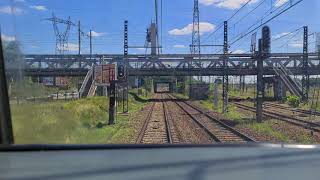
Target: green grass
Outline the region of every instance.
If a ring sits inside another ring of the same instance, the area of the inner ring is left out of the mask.
[[[188,99],[190,98],[186,95],[178,93],[174,93],[175,96],[179,98],[187,100]]]
[[[278,142],[285,143],[293,143],[312,144],[317,143],[317,142],[311,134],[302,131],[294,132],[295,133],[281,130],[283,131],[278,131],[276,126],[279,121],[275,120],[267,120],[269,121],[265,121],[262,123],[251,123],[246,126],[262,134],[274,137]],[[282,124],[282,126],[284,125],[286,124]]]
[[[274,123],[274,121],[265,121],[261,123],[254,123],[256,122],[250,123],[246,125],[245,126],[250,128],[261,134],[262,134],[273,137],[279,142],[284,143],[288,143],[289,141],[289,137],[285,134],[279,131],[274,130],[272,127],[272,126]]]
[[[228,108],[228,112],[224,114],[224,116],[227,120],[228,119],[235,121],[237,123],[243,123],[247,117],[247,116],[243,114],[238,112],[236,108],[233,104],[229,104]],[[215,109],[213,103],[212,104],[213,100],[212,101],[206,100],[202,100],[200,101],[199,102],[200,106],[204,108],[209,110],[213,110],[217,112],[221,112],[222,110],[222,101],[219,101],[218,103],[218,107],[219,108]]]
[[[39,104],[30,104],[12,105],[12,114],[15,142],[18,144],[93,144],[116,143],[129,143],[130,138],[134,135],[134,130],[131,126],[129,118],[132,114],[140,110],[146,103],[135,100],[131,94],[129,97],[129,115],[117,115],[117,120],[115,125],[111,126],[107,125],[108,121],[108,99],[105,97],[97,97],[67,102],[55,102]]]

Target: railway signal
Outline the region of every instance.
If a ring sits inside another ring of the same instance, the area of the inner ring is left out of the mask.
[[[257,86],[256,103],[257,101],[256,108],[256,118],[257,122],[262,122],[263,108],[264,87],[263,76],[264,76],[263,61],[270,56],[271,48],[270,28],[268,26],[264,26],[262,29],[262,37],[263,38],[259,39],[259,52],[257,57]]]
[[[262,29],[262,40],[261,44],[262,52],[262,56],[268,57],[270,55],[271,49],[271,37],[270,28],[268,26],[264,26]]]
[[[117,76],[119,80],[125,79],[126,77],[126,69],[125,65],[121,64],[119,66],[118,64],[117,72]]]

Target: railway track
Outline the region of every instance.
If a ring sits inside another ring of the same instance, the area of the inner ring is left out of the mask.
[[[254,142],[256,141],[247,136],[227,125],[221,121],[217,119],[208,113],[193,105],[187,102],[183,101],[174,101],[174,103],[178,106],[194,121],[213,139],[217,142],[239,143],[248,142]],[[177,98],[173,96],[168,94],[168,97],[172,99],[177,99]]]
[[[264,109],[263,114],[264,116],[276,119],[287,122],[291,124],[305,128],[316,132],[320,132],[320,124],[319,124],[312,122],[299,119],[285,115],[276,112],[272,112]],[[235,102],[234,104],[239,108],[244,110],[252,112],[256,112],[256,108],[250,106]]]
[[[179,140],[174,132],[173,122],[172,117],[166,105],[166,103],[161,100],[157,101],[159,102],[153,102],[145,120],[142,128],[136,141],[137,144],[168,144],[177,143],[180,141]]]
[[[268,103],[265,103],[266,107],[271,107],[278,108],[289,111],[294,112],[295,112],[308,115],[313,115],[320,116],[320,112],[316,111],[313,111],[296,108],[297,109],[290,109],[290,107],[283,106],[283,105],[270,102],[266,102]]]

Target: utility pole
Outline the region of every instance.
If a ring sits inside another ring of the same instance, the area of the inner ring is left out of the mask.
[[[81,68],[81,56],[80,58],[81,54],[81,24],[79,20],[78,22],[78,48],[79,62],[79,68]]]
[[[258,57],[256,57],[257,61],[257,93],[256,102],[257,100],[256,109],[256,119],[258,123],[262,122],[263,110],[264,87],[264,83],[263,78],[264,74],[263,70],[263,64],[264,60],[268,58],[270,56],[271,44],[271,35],[270,29],[268,26],[264,26],[262,29],[262,39],[259,39],[259,50]]]
[[[245,81],[246,83],[245,79],[245,75],[243,75],[242,78],[242,91],[244,94],[246,84]]]
[[[262,49],[262,41],[263,40],[259,39],[259,47],[258,54],[256,58],[257,62],[257,80],[256,102],[256,121],[260,123],[261,121],[262,123],[263,109],[263,97],[264,91],[263,74],[263,66]]]
[[[224,46],[223,53],[224,51],[223,68],[223,95],[222,93],[223,99],[223,106],[222,113],[224,113],[228,112],[228,97],[229,85],[228,68],[228,52],[229,54],[228,45],[228,23],[226,20],[224,23]]]
[[[195,55],[199,55],[200,56],[201,51],[200,46],[201,42],[200,41],[200,27],[199,23],[200,19],[199,4],[198,0],[194,0],[193,18],[193,24],[192,39],[191,54]]]
[[[151,41],[151,55],[157,55],[158,51],[159,50],[157,46],[158,46],[157,39],[157,25],[155,23],[151,23],[151,25],[149,29]]]
[[[192,44],[190,50],[192,55],[196,55],[193,58],[197,55],[200,60],[201,49],[200,48],[201,43],[200,42],[200,28],[199,24],[200,18],[199,4],[198,0],[194,0],[193,19],[193,23],[192,40]],[[191,94],[192,76],[190,76],[189,79],[189,96],[191,96]],[[189,69],[189,72],[192,66],[193,62],[191,60],[188,65]],[[195,64],[199,67],[201,67],[200,62],[195,62]]]
[[[78,54],[80,57],[81,53],[81,24],[79,20],[78,22]]]
[[[159,22],[158,17],[159,19],[158,14],[158,0],[155,0],[155,14],[156,28],[155,26],[156,32],[155,31],[156,35],[156,42],[157,54],[160,54],[160,49],[159,36],[159,32],[158,34],[159,30]]]
[[[303,29],[304,29],[303,42],[303,72],[304,72],[302,80],[303,99],[304,102],[308,101],[308,98],[310,86],[310,78],[309,71],[308,54],[308,26],[304,26]]]
[[[89,34],[90,44],[90,61],[92,58],[92,31],[91,29]]]
[[[129,48],[128,41],[128,20],[125,20],[124,25],[124,62],[125,70],[126,90],[124,91],[127,91],[123,93],[124,100],[123,101],[123,113],[127,113],[128,111],[128,94],[129,88],[128,79],[128,68],[129,64],[128,59],[128,46]]]
[[[218,110],[218,98],[219,100],[218,93],[218,88],[219,84],[217,80],[215,80],[214,85],[214,100],[213,105],[214,103],[214,109],[217,110]]]

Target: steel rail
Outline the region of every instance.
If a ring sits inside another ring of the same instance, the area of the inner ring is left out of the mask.
[[[291,117],[273,112],[268,111],[264,110],[263,113],[263,115],[269,117],[279,120],[287,122],[294,125],[302,127],[306,129],[312,130],[316,132],[320,132],[320,124],[315,123],[306,121],[292,117]],[[237,107],[248,111],[255,112],[256,110],[255,108],[250,106],[244,105],[240,103],[234,102],[233,105],[234,103]]]
[[[199,108],[191,104],[184,101],[181,102],[183,103],[195,110],[204,115],[209,119],[214,122],[220,125],[221,127],[226,129],[231,133],[235,135],[248,142],[256,142],[253,138],[249,137],[229,126],[224,123],[211,115],[209,113],[205,112]],[[175,102],[179,107],[185,111],[188,115],[192,117],[192,119],[201,124],[201,126],[205,126],[202,123],[198,121],[196,117],[191,114],[177,102]],[[213,136],[216,141],[217,139],[217,142],[223,142],[217,136],[212,133],[205,127]],[[172,98],[173,97],[178,99],[180,99],[172,95],[168,95]]]
[[[151,116],[153,112],[156,102],[153,102],[153,103],[150,110],[149,111],[146,118],[145,119],[144,123],[136,141],[136,144],[142,143],[143,138],[147,128],[149,122],[151,118]]]
[[[313,111],[297,108],[299,109],[288,109],[288,107],[282,106],[282,105],[269,102],[265,104],[268,106],[266,107],[275,107],[288,110],[289,111],[297,112],[303,114],[309,115],[313,115],[320,116],[320,112],[318,111]]]
[[[168,109],[166,102],[165,103],[162,96],[163,113],[164,113],[165,122],[166,126],[166,130],[167,134],[166,132],[168,142],[169,144],[173,144],[173,137],[171,132],[172,126],[171,126],[169,121],[171,120],[172,124],[174,122],[172,121],[173,119],[171,114],[169,110]]]

